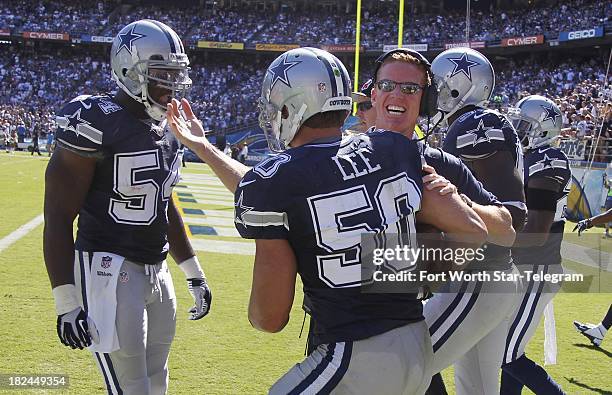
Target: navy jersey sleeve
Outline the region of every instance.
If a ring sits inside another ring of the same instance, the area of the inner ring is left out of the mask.
[[[103,129],[108,123],[104,116],[106,116],[99,105],[99,100],[91,96],[79,96],[63,107],[56,117],[57,128],[56,135],[56,139],[59,145],[65,148],[82,155],[94,155],[102,151],[103,133]]]
[[[545,178],[553,180],[559,183],[563,189],[571,178],[571,172],[568,159],[566,155],[561,150],[553,148],[546,149],[538,149],[530,151],[525,158],[525,177],[528,186],[529,180],[539,178]]]
[[[429,165],[435,168],[436,172],[446,178],[456,186],[459,192],[464,194],[476,203],[483,205],[501,205],[497,198],[483,187],[482,183],[478,181],[467,167],[462,163],[460,159],[439,149],[427,147],[424,152],[425,159]]]
[[[464,160],[474,160],[487,158],[500,151],[508,151],[512,153],[515,161],[521,147],[518,143],[518,137],[515,130],[506,118],[502,115],[494,111],[483,109],[477,109],[461,115],[457,120],[455,120],[449,128],[443,144],[443,150],[452,154]]]
[[[236,228],[242,237],[248,239],[289,239],[288,213],[286,208],[288,204],[284,195],[285,189],[279,186],[279,181],[283,174],[278,174],[274,177],[266,178],[255,172],[257,167],[244,175],[235,193],[235,216],[234,220]]]

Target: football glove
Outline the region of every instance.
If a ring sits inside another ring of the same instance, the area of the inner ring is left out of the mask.
[[[82,349],[91,345],[93,340],[96,344],[99,342],[97,330],[94,323],[80,307],[79,307],[67,313],[59,315],[57,319],[57,332],[61,342],[66,346],[68,346],[74,349]]]
[[[212,293],[207,284],[206,279],[187,279],[189,291],[194,300],[195,306],[189,310],[190,315],[189,320],[199,320],[208,314],[212,300]]]
[[[74,284],[65,284],[56,287],[52,290],[55,302],[57,314],[57,334],[63,344],[74,349],[78,348],[82,349],[91,345],[92,341],[98,344],[99,340],[98,332],[93,321],[82,309],[78,301],[76,288]]]
[[[212,299],[212,294],[200,265],[197,257],[193,256],[179,264],[179,268],[184,272],[187,279],[188,287],[190,293],[194,300],[194,306],[189,311],[190,315],[189,320],[198,320],[207,315],[210,310]]]
[[[577,223],[573,229],[574,233],[577,229],[578,231],[578,235],[580,236],[582,232],[588,229],[592,228],[593,225],[592,224],[591,219],[585,219]]]

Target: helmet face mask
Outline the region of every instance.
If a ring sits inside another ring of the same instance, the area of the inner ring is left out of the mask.
[[[260,127],[264,130],[270,149],[276,152],[282,151],[289,147],[291,142],[303,124],[310,118],[319,113],[330,111],[350,111],[352,106],[350,77],[344,65],[333,55],[320,49],[304,47],[291,50],[281,55],[273,61],[266,72],[262,85],[262,92],[258,105],[260,112],[259,119]]]
[[[259,117],[259,124],[263,131],[268,143],[270,149],[274,152],[281,152],[287,149],[284,143],[280,138],[280,133],[282,113],[275,105],[267,101],[263,97],[260,98],[258,107],[260,112]]]
[[[445,120],[459,110],[467,105],[484,106],[489,101],[494,88],[495,80],[493,67],[486,57],[480,53],[470,48],[457,47],[445,51],[439,54],[432,62],[431,68],[434,75],[434,83],[439,91],[438,98],[438,107],[444,114]]]
[[[142,20],[126,25],[114,39],[111,51],[111,58],[112,78],[123,91],[138,102],[144,105],[146,113],[154,120],[160,121],[165,117],[166,105],[159,102],[160,98],[166,95],[176,98],[184,97],[190,90],[192,82],[188,75],[189,67],[189,61],[179,37],[171,28],[160,22],[149,20]]]
[[[516,106],[508,109],[508,115],[520,138],[523,146],[525,150],[535,149],[547,145],[551,145],[560,137],[561,127],[561,112],[554,102],[545,97],[537,95],[532,95],[524,98],[519,101]]]

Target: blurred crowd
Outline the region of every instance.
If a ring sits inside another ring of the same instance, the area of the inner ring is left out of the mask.
[[[170,3],[144,2],[135,5],[123,4],[117,1],[84,0],[77,3],[55,0],[25,2],[17,0],[4,0],[0,6],[0,29],[27,31],[33,30],[68,33],[78,36],[82,34],[113,36],[125,24],[143,18],[152,18],[169,24],[191,45],[200,40],[227,42],[264,43],[333,44],[353,43],[355,38],[355,10],[348,6],[342,12],[334,11],[325,12],[316,2],[306,4],[309,10],[298,10],[283,6],[274,11],[249,5],[231,8],[218,6],[204,7],[197,2],[177,0]],[[509,37],[577,30],[601,25],[608,21],[612,12],[612,2],[603,0],[569,0],[550,6],[535,4],[525,8],[510,10],[475,11],[471,13],[470,36],[472,40],[493,40]],[[430,14],[412,10],[407,6],[405,17],[404,43],[435,43],[455,41],[465,36],[465,13]],[[396,2],[365,1],[362,8],[361,38],[363,46],[378,47],[395,42],[397,37]]]
[[[55,31],[113,35],[123,25],[142,18],[153,18],[168,23],[186,40],[266,42],[288,42],[340,44],[352,41],[355,29],[352,11],[348,8],[343,12],[305,12],[282,7],[273,12],[246,5],[239,9],[206,7],[183,0],[160,4],[142,2],[138,5],[127,5],[117,1],[84,0],[78,3],[55,0],[27,2],[6,0],[0,4],[0,29]],[[113,93],[116,87],[110,78],[107,48],[73,46],[31,47],[4,46],[0,56],[0,133],[12,136],[18,129],[20,142],[36,129],[43,135],[54,129],[54,114],[65,103],[79,94]],[[499,109],[511,105],[527,94],[542,94],[555,99],[563,112],[564,133],[570,137],[587,140],[597,135],[604,119],[602,137],[610,138],[610,109],[611,91],[604,91],[605,70],[595,57],[588,59],[558,58],[554,61],[535,56],[494,61],[497,83],[491,105]],[[191,74],[194,84],[190,98],[205,127],[213,131],[231,131],[256,125],[258,113],[257,102],[264,71],[275,54],[250,55],[196,52],[192,55]],[[612,14],[612,2],[597,0],[571,0],[551,7],[538,5],[538,9],[472,13],[472,38],[487,40],[508,36],[572,30],[600,25]],[[406,42],[451,41],[463,35],[465,15],[448,13],[443,16],[416,13],[416,17],[406,22]],[[388,23],[389,15],[395,15],[393,2],[365,1],[362,17],[362,43],[372,46],[393,42],[397,34],[395,23]],[[364,61],[360,83],[370,77],[371,67]],[[598,154],[612,153],[607,143],[599,146]]]
[[[80,94],[114,93],[117,85],[111,80],[107,52],[93,52],[83,56],[80,51],[66,47],[46,51],[10,47],[0,54],[0,98],[0,125],[5,131],[23,124],[26,130],[25,137],[29,135],[33,125],[38,125],[43,135],[53,129],[54,114],[65,103]],[[595,59],[564,58],[558,63],[542,57],[493,62],[496,72],[496,87],[490,105],[497,108],[504,108],[512,105],[527,94],[542,94],[552,98],[557,102],[563,113],[563,126],[568,136],[587,139],[598,134],[602,116],[608,117],[601,137],[612,137],[609,125],[612,93],[610,89],[604,90],[605,70]],[[192,57],[191,76],[194,84],[189,96],[195,111],[201,118],[206,129],[227,132],[257,125],[258,110],[257,103],[265,69],[271,60],[266,57],[252,57],[223,55],[207,56],[198,54]]]

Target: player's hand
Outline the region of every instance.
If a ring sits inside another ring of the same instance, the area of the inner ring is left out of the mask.
[[[86,313],[79,307],[69,312],[58,316],[57,321],[57,333],[60,340],[65,346],[69,346],[73,349],[82,349],[90,346],[92,342],[97,343],[99,342],[99,338],[97,329],[92,319],[88,317]]]
[[[424,186],[429,190],[437,190],[441,195],[445,195],[453,193],[457,191],[457,187],[448,180],[442,176],[436,173],[435,169],[430,166],[426,165],[422,167],[423,171],[427,173],[422,179]]]
[[[195,305],[189,310],[190,315],[189,320],[198,320],[207,315],[210,310],[212,299],[212,292],[208,286],[205,278],[195,278],[191,279],[187,279],[189,291],[194,300]]]
[[[591,220],[592,219],[585,219],[577,223],[573,229],[574,233],[577,229],[578,231],[578,235],[580,236],[582,232],[586,230],[591,228],[593,226]]]
[[[182,99],[180,103],[177,99],[173,99],[167,106],[166,117],[169,128],[181,143],[189,148],[193,148],[194,145],[201,144],[204,138],[204,130],[201,123],[194,114],[190,105],[186,99]]]

